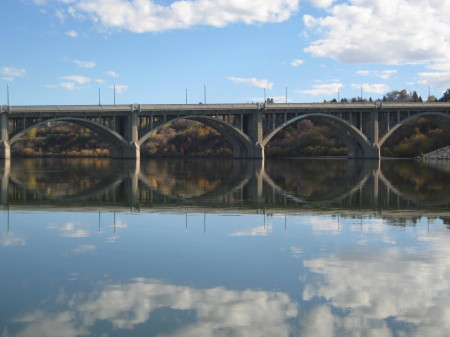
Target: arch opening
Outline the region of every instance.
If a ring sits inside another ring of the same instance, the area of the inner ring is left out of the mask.
[[[367,157],[370,153],[370,147],[366,136],[354,127],[343,120],[331,115],[321,114],[309,114],[300,116],[289,121],[274,130],[265,137],[264,141],[267,157],[280,156],[343,156],[354,158]],[[287,143],[279,140],[288,138]]]
[[[213,156],[220,157],[244,157],[247,155],[250,142],[247,136],[240,131],[229,124],[223,121],[213,117],[203,116],[184,116],[169,121],[155,128],[140,138],[139,143],[143,157],[160,156],[188,156],[209,157]]]
[[[450,145],[450,116],[445,114],[437,113],[423,113],[425,114],[415,115],[406,119],[389,130],[379,141],[382,155],[388,157],[413,158],[433,151],[440,148]]]
[[[111,157],[113,144],[122,143],[120,139],[97,127],[92,123],[88,123],[81,121],[54,119],[40,122],[30,126],[23,130],[12,135],[10,140],[12,156],[59,156],[82,157]]]

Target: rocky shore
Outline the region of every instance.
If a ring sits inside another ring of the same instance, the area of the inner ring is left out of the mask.
[[[418,159],[423,160],[426,159],[444,159],[449,160],[450,158],[450,146],[446,146],[437,150],[423,155],[415,158]]]

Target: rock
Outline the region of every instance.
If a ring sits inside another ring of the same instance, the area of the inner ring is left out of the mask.
[[[417,159],[446,159],[446,160],[450,159],[450,146],[445,146],[447,147],[444,147],[434,151],[418,157],[415,158]]]

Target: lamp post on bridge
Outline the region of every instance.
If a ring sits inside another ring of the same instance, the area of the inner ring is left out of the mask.
[[[206,94],[206,86],[204,83],[204,103],[205,105],[207,100],[206,97],[207,97]]]

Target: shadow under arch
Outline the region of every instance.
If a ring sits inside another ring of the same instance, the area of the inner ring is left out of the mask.
[[[217,131],[230,143],[233,148],[233,157],[245,157],[252,153],[252,142],[249,136],[239,129],[232,125],[222,120],[209,116],[190,115],[186,116],[181,116],[170,120],[156,127],[141,137],[137,143],[139,147],[152,136],[156,132],[163,127],[176,121],[184,119],[200,122],[211,127]]]
[[[361,131],[351,124],[340,118],[332,115],[320,113],[313,114],[307,114],[296,117],[284,123],[269,133],[264,139],[262,143],[263,147],[280,131],[291,124],[304,119],[319,121],[332,128],[332,129],[337,135],[348,147],[348,156],[353,158],[364,157],[370,158],[370,155],[372,148],[368,139]]]
[[[270,169],[265,171],[263,177],[264,182],[279,194],[296,203],[301,204],[328,204],[337,202],[349,196],[364,187],[368,187],[366,183],[371,176],[374,169],[373,163],[369,161],[359,161],[342,159],[344,160],[336,160],[336,162],[348,163],[346,171],[338,177],[334,175],[329,177],[329,180],[335,182],[331,187],[328,182],[319,182],[317,185],[317,190],[311,189],[304,187],[299,191],[305,191],[305,194],[297,193],[293,190],[295,186],[285,187],[281,186],[277,181],[279,177],[270,176]],[[303,172],[297,168],[295,169],[296,179],[301,179],[303,174],[304,180],[311,183],[307,172]],[[329,167],[330,163],[328,160],[323,162]],[[317,163],[317,161],[313,161],[310,163]],[[302,161],[297,162],[303,165]],[[287,174],[287,171],[282,174]]]
[[[416,114],[407,118],[406,118],[396,125],[389,130],[378,142],[380,149],[383,145],[398,129],[406,124],[419,118],[423,118],[424,117],[434,122],[441,127],[448,133],[450,134],[450,115],[444,113],[434,112],[426,112],[424,113]]]
[[[90,129],[97,133],[108,142],[112,145],[112,151],[118,151],[121,153],[129,147],[129,142],[123,137],[118,133],[100,124],[86,119],[71,117],[62,117],[49,119],[32,124],[21,130],[17,132],[11,133],[9,142],[11,146],[17,141],[28,131],[32,129],[48,123],[61,121],[76,124]],[[117,154],[116,156],[122,157]]]

